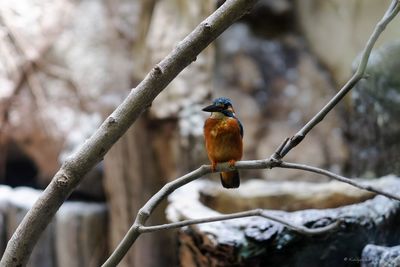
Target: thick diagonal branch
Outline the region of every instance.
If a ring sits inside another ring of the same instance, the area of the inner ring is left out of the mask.
[[[175,48],[168,56],[155,66],[139,85],[133,90],[119,107],[113,112],[93,135],[83,144],[79,150],[64,163],[51,182],[27,214],[9,241],[5,252],[0,262],[0,266],[25,266],[33,248],[42,233],[51,220],[58,209],[76,186],[80,183],[84,175],[93,167],[102,160],[105,154],[111,147],[127,130],[144,110],[149,107],[156,96],[187,66],[197,58],[195,57],[229,26],[248,11],[257,0],[228,0],[216,11],[193,30],[183,41],[179,42]]]
[[[360,63],[355,74],[351,78],[337,94],[293,137],[284,141],[269,159],[263,160],[237,162],[235,168],[240,169],[258,169],[278,167],[283,168],[296,168],[308,171],[319,173],[340,181],[348,183],[361,189],[384,195],[387,197],[400,201],[400,197],[393,194],[384,192],[378,189],[363,185],[342,176],[317,168],[299,164],[287,163],[280,161],[290,150],[301,142],[309,131],[323,119],[336,105],[354,86],[363,76],[372,49],[376,41],[387,25],[396,15],[400,9],[400,5],[399,0],[393,0],[390,6],[384,16],[378,23],[374,31],[368,41],[362,54]],[[167,184],[148,201],[139,212],[134,223],[118,246],[104,264],[103,267],[116,266],[143,231],[147,230],[156,231],[186,225],[183,223],[169,224],[162,226],[144,226],[147,220],[157,205],[176,189],[194,180],[211,171],[210,166],[203,166],[198,169]],[[230,168],[226,165],[218,165],[216,171],[226,171]],[[195,223],[205,222],[208,220],[200,220]],[[215,221],[215,218],[208,218],[209,221]],[[187,225],[195,222],[191,221]],[[286,226],[291,226],[287,223]]]

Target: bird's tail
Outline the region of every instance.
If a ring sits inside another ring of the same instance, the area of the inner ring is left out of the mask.
[[[235,171],[223,172],[220,173],[220,177],[221,181],[223,187],[228,188],[238,188],[240,184],[240,178],[239,173],[236,169]]]

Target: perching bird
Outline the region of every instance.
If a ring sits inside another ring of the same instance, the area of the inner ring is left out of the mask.
[[[242,124],[236,116],[233,109],[231,100],[225,97],[221,97],[214,100],[212,105],[205,107],[202,111],[211,112],[210,117],[205,121],[204,128],[204,134],[207,153],[212,166],[213,171],[215,170],[217,163],[228,162],[231,167],[234,163],[242,158],[243,146],[242,142],[243,132]],[[220,175],[222,185],[226,188],[237,188],[240,184],[239,172],[236,169],[235,171],[221,172]]]

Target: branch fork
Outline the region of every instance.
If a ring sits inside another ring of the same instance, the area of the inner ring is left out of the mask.
[[[246,13],[254,4],[257,0],[227,0],[224,4],[183,40],[166,58],[156,65],[138,86],[133,90],[119,107],[110,115],[117,121],[112,128],[106,120],[99,128],[69,160],[65,162],[52,181],[25,217],[11,238],[0,262],[0,266],[22,266],[26,264],[34,246],[56,212],[61,205],[86,174],[127,130],[144,110],[149,106],[157,95],[210,43],[221,33],[235,21]],[[364,49],[356,72],[335,96],[297,133],[291,138],[286,139],[278,148],[271,157],[263,160],[243,161],[236,162],[234,168],[224,164],[217,165],[217,171],[228,171],[234,169],[248,169],[285,168],[298,169],[318,173],[375,193],[400,201],[399,196],[379,190],[325,170],[305,165],[285,162],[281,159],[304,139],[309,131],[315,127],[333,109],[364,75],[370,53],[376,41],[387,25],[397,14],[400,9],[400,0],[392,0],[391,4],[383,17],[377,24]],[[270,216],[267,211],[259,209],[215,217],[154,226],[144,226],[146,221],[158,204],[176,189],[211,172],[211,166],[204,165],[199,168],[167,184],[154,195],[150,199],[140,210],[134,223],[116,249],[103,265],[108,267],[117,265],[141,233],[180,227],[186,225],[251,216],[260,216],[280,223],[294,230],[304,234],[314,234],[333,230],[340,224],[340,220],[324,228],[311,229],[291,224],[280,218]],[[57,180],[64,173],[70,174],[62,187],[58,185]]]
[[[297,133],[291,138],[286,138],[284,141],[270,157],[264,160],[244,161],[239,161],[232,167],[228,163],[218,164],[214,171],[209,165],[204,165],[188,174],[166,184],[162,189],[152,196],[139,212],[137,218],[129,231],[116,249],[103,265],[105,267],[116,266],[120,261],[140,234],[150,232],[175,228],[202,223],[206,223],[237,218],[252,216],[260,216],[282,224],[291,229],[305,235],[312,235],[325,233],[336,229],[341,223],[340,219],[327,226],[314,229],[292,224],[281,218],[270,216],[266,210],[259,209],[207,218],[191,220],[185,220],[180,222],[151,226],[145,226],[146,221],[156,206],[171,193],[178,188],[208,173],[226,171],[238,169],[261,169],[284,168],[298,169],[306,171],[318,173],[365,190],[380,194],[392,199],[400,201],[400,196],[379,190],[367,185],[359,184],[358,182],[322,169],[301,164],[289,163],[281,160],[290,150],[296,146],[306,137],[307,133],[317,125],[337,104],[354,86],[360,79],[364,77],[366,67],[371,50],[377,39],[387,25],[396,15],[400,9],[400,5],[398,0],[393,0],[388,10],[376,27],[369,40],[362,54],[362,58],[356,72],[337,94]],[[210,29],[208,22],[203,22],[202,25],[205,31]]]

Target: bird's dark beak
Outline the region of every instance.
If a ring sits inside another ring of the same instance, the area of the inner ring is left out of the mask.
[[[202,109],[203,111],[208,112],[215,112],[222,111],[222,107],[218,106],[214,104],[210,105]]]

